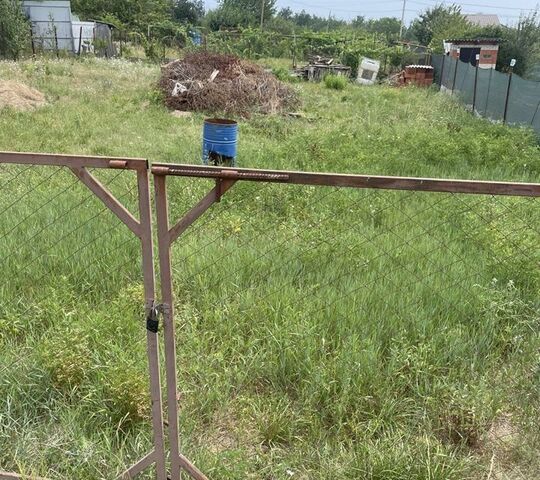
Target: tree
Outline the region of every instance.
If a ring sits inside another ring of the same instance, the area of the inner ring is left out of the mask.
[[[256,18],[251,14],[237,9],[220,6],[218,9],[211,10],[206,14],[203,22],[206,27],[213,31],[235,28],[241,26],[247,26],[255,24]]]
[[[410,29],[412,34],[420,44],[431,47],[433,51],[441,53],[443,50],[443,41],[448,38],[457,38],[466,36],[474,31],[473,25],[467,21],[465,17],[461,14],[461,7],[453,5],[447,7],[438,5],[421,14],[418,19],[414,21]]]
[[[225,9],[233,11],[243,12],[243,14],[250,18],[250,24],[258,24],[261,16],[261,8],[263,5],[264,11],[264,19],[270,19],[275,13],[276,0],[220,0],[220,6]]]
[[[195,24],[199,22],[204,15],[204,5],[203,0],[173,0],[172,13],[173,19],[180,22],[185,23]]]
[[[0,3],[0,56],[9,57],[16,60],[28,44],[28,39],[30,26],[22,10],[19,0],[2,0]]]
[[[394,39],[399,37],[401,26],[401,22],[399,19],[392,17],[384,17],[382,18],[369,20],[364,26],[369,32],[378,33],[385,35],[386,39],[389,40]]]
[[[501,71],[508,71],[511,59],[516,59],[516,65],[513,72],[523,76],[530,76],[534,67],[540,62],[540,19],[538,11],[534,11],[527,16],[520,18],[516,28],[512,28],[504,26],[490,27],[486,27],[478,30],[476,34],[480,37],[498,38],[500,41],[499,50],[497,58],[497,69]]]
[[[356,16],[351,22],[351,26],[356,29],[361,29],[365,28],[366,24],[366,22],[365,17],[361,16]]]
[[[286,20],[292,20],[294,16],[294,14],[291,8],[289,7],[284,7],[286,8],[282,8],[278,13],[277,16]]]
[[[172,2],[169,0],[71,0],[72,10],[77,14],[86,19],[94,19],[115,18],[122,24],[131,29],[141,32],[146,32],[148,26],[160,23],[171,19]]]

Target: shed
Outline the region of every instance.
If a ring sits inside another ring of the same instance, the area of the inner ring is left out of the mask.
[[[113,32],[116,27],[113,24],[97,20],[95,21],[94,40],[94,47],[96,55],[110,58],[117,55],[117,50],[113,40]]]
[[[89,21],[90,22],[80,21],[77,17],[73,16],[72,25],[72,32],[74,39],[74,53],[85,53],[94,51],[94,40],[95,22]]]
[[[65,50],[74,51],[75,47],[72,28],[72,20],[70,0],[23,0],[22,5],[24,10],[32,25],[32,32],[35,44],[40,48],[44,50]]]
[[[451,57],[476,66],[476,55],[480,56],[478,67],[485,69],[495,69],[497,61],[500,39],[488,38],[479,38],[477,39],[449,39],[444,41],[444,45],[445,53]]]

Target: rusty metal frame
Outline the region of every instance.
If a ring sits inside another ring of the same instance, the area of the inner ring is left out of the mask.
[[[142,264],[146,315],[150,316],[155,307],[155,280],[150,189],[148,167],[148,162],[144,159],[77,156],[67,155],[54,155],[27,153],[0,152],[0,164],[26,164],[30,165],[67,167],[85,185],[141,240]],[[166,461],[163,423],[158,334],[147,329],[147,356],[149,368],[152,421],[154,449],[148,454],[120,475],[117,480],[127,480],[132,479],[155,463],[157,480],[167,480]],[[96,177],[89,172],[87,168],[120,169],[135,171],[137,178],[139,219],[135,218]],[[0,480],[26,479],[45,480],[14,473],[0,472]]]
[[[171,263],[171,249],[174,242],[199,218],[220,199],[238,181],[247,181],[352,188],[419,191],[430,192],[501,195],[540,197],[540,183],[499,182],[443,179],[341,174],[249,169],[157,163],[151,169],[154,179],[157,227],[158,231],[161,290],[164,318],[165,359],[166,365],[169,436],[172,459],[171,480],[180,480],[182,468],[195,480],[207,480],[206,476],[200,471],[180,453],[179,438],[177,390],[176,342],[175,338],[173,281]],[[167,189],[166,181],[168,176],[193,177],[197,178],[214,179],[217,184],[176,223],[171,226],[169,220]]]
[[[540,184],[533,183],[443,179],[389,176],[305,172],[222,167],[200,166],[175,164],[153,163],[151,170],[155,176],[164,175],[189,177],[210,178],[225,180],[239,180],[319,186],[327,186],[376,189],[407,190],[432,192],[499,195],[540,197]]]
[[[163,317],[165,352],[165,365],[167,388],[167,404],[169,439],[171,462],[170,480],[180,480],[184,469],[194,480],[208,480],[206,476],[190,461],[180,452],[177,391],[178,387],[176,357],[176,336],[174,318],[173,286],[171,260],[171,247],[175,240],[194,222],[220,198],[222,190],[218,185],[222,182],[217,180],[217,185],[170,230],[169,225],[168,199],[166,189],[166,175],[154,176],[157,230],[159,254],[159,265],[161,284],[161,301]],[[234,182],[228,182],[227,189],[231,187]]]

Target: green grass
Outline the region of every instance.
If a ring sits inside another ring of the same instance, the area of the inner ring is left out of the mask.
[[[331,74],[324,77],[324,84],[328,89],[332,89],[340,91],[345,89],[347,85],[348,81],[346,77]]]
[[[183,450],[213,479],[486,479],[492,466],[492,478],[535,479],[540,475],[538,457],[540,282],[538,240],[540,227],[538,202],[512,198],[322,188],[238,183],[173,249]],[[104,479],[150,450],[150,438],[138,243],[67,171],[50,177],[54,170],[2,165],[0,172],[0,254],[4,273],[0,286],[0,366],[0,406],[0,470],[16,470],[55,478]],[[503,180],[540,181],[540,160],[536,136],[528,130],[494,125],[471,116],[450,99],[431,90],[351,86],[340,92],[314,84],[297,84],[303,101],[303,117],[255,117],[240,121],[239,165],[249,167]],[[22,80],[46,93],[50,105],[31,113],[0,111],[0,149],[144,157],[157,161],[200,164],[202,113],[176,119],[161,106],[153,89],[159,67],[115,61],[0,63],[0,77]],[[177,218],[211,188],[211,182],[170,178],[171,218]],[[135,212],[135,183],[130,173],[95,172]]]

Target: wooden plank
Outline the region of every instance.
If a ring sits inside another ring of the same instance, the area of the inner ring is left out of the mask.
[[[190,176],[204,178],[223,178],[250,181],[255,181],[307,185],[332,186],[338,187],[363,188],[453,193],[502,195],[540,197],[540,183],[531,183],[446,179],[388,176],[324,173],[252,169],[168,164],[157,163],[152,166],[152,172],[157,175]]]
[[[169,231],[169,223],[168,202],[166,186],[166,177],[160,176],[154,179],[157,231],[161,287],[161,296],[163,319],[165,366],[167,389],[167,406],[169,441],[171,460],[170,480],[181,480],[179,441],[178,401],[177,396],[178,386],[176,356],[176,332],[174,318],[174,307],[173,284],[171,261],[171,245]]]
[[[163,422],[163,406],[161,388],[161,380],[158,335],[147,329],[146,333],[147,339],[147,355],[149,370],[152,419],[156,469],[156,480],[167,480],[165,445]],[[146,315],[148,316],[155,303],[156,291],[153,246],[152,221],[149,174],[147,170],[137,172],[140,222],[143,276],[146,308]]]
[[[99,168],[123,168],[133,170],[144,170],[148,169],[148,163],[145,159],[137,158],[104,157],[75,155],[53,154],[18,152],[10,152],[0,151],[0,163],[23,164],[28,164],[48,166],[55,166]]]

